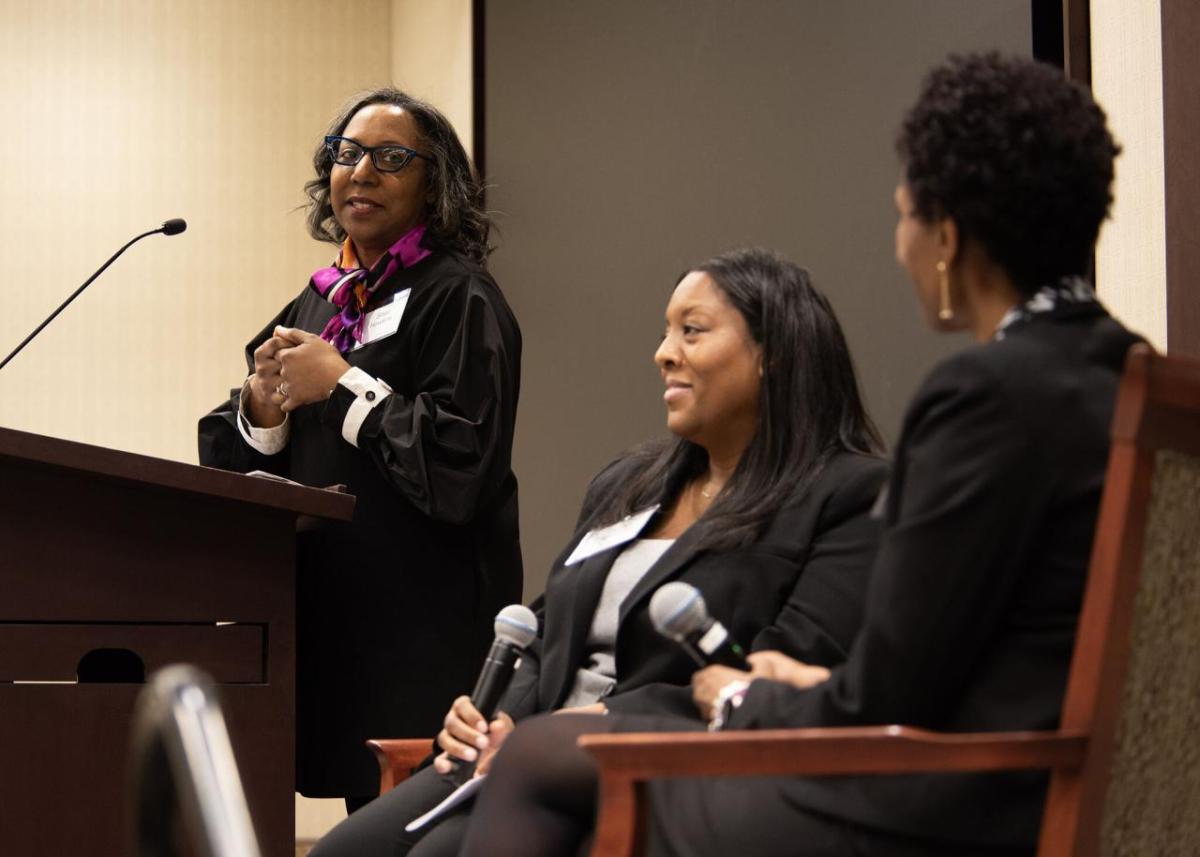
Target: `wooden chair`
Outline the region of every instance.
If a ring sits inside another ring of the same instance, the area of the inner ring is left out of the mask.
[[[1200,848],[1200,542],[1200,362],[1158,355],[1143,345],[1130,351],[1114,414],[1111,450],[1076,645],[1058,731],[944,735],[900,726],[711,733],[607,734],[580,737],[580,743],[599,763],[601,796],[593,857],[626,857],[639,853],[645,823],[644,784],[649,779],[721,776],[879,774],[910,772],[1050,769],[1051,777],[1038,850],[1040,857],[1191,854]]]
[[[366,742],[369,749],[373,752],[380,769],[380,795],[384,794],[409,777],[414,769],[433,751],[433,740],[429,738],[417,738],[415,739],[373,739]]]

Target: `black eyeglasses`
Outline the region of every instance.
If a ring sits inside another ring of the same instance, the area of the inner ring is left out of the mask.
[[[338,136],[325,136],[325,145],[334,163],[339,165],[352,167],[358,164],[365,154],[369,154],[375,168],[381,172],[393,173],[401,171],[415,156],[431,162],[430,157],[404,146],[392,145],[373,147],[365,146],[350,138]]]

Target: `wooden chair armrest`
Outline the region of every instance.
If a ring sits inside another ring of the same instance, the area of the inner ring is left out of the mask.
[[[380,795],[384,794],[409,777],[413,769],[432,753],[433,741],[430,737],[416,739],[373,739],[365,742],[375,756],[380,769]]]
[[[767,730],[712,733],[627,733],[582,735],[577,743],[595,757],[602,773],[609,771],[634,779],[709,776],[827,775],[1028,769],[1079,766],[1087,740],[1082,732],[937,733],[906,726]]]
[[[577,743],[595,758],[599,768],[600,798],[592,857],[630,857],[644,837],[644,781],[651,779],[710,776],[828,775],[1032,769],[1080,767],[1087,746],[1084,732],[938,733],[909,727],[886,726],[854,728],[771,730],[712,733],[637,733],[582,735]]]

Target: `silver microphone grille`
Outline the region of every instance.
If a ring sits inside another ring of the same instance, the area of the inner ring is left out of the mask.
[[[710,619],[704,599],[698,589],[686,583],[676,581],[665,584],[656,591],[650,601],[649,610],[652,621],[659,633],[674,639],[680,639],[704,628]]]
[[[504,608],[496,615],[494,623],[494,629],[496,637],[505,641],[520,649],[524,649],[536,637],[538,629],[538,621],[533,611],[523,605],[515,604]]]

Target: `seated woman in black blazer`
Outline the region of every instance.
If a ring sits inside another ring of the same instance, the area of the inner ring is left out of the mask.
[[[476,762],[482,772],[516,721],[535,713],[561,710],[673,714],[702,726],[687,687],[695,666],[676,644],[655,632],[647,609],[651,594],[666,581],[683,580],[701,590],[711,612],[751,649],[778,649],[809,662],[832,666],[842,661],[860,624],[868,570],[877,544],[878,522],[869,515],[886,475],[875,431],[864,410],[843,335],[827,300],[810,285],[805,271],[762,250],[740,250],[717,257],[693,269],[677,283],[667,308],[665,335],[654,357],[665,384],[666,424],[675,438],[641,447],[597,475],[587,493],[575,535],[557,561],[537,606],[541,636],[530,646],[493,722],[487,725],[465,696],[455,701],[437,741],[444,752],[426,769],[347,819],[317,845],[312,857],[456,854],[469,816],[466,810],[410,835],[403,828],[452,791],[449,756]],[[589,550],[584,535],[617,525],[623,538],[602,551]]]
[[[1084,279],[1109,201],[1116,147],[1090,95],[1051,67],[989,55],[953,59],[929,76],[898,137],[904,172],[897,194],[896,258],[912,278],[924,317],[936,331],[968,331],[976,343],[938,365],[920,387],[907,413],[884,506],[885,530],[870,581],[864,624],[845,663],[832,669],[768,651],[751,655],[752,673],[709,666],[693,682],[696,705],[705,716],[734,729],[905,724],[955,732],[1054,728],[1059,717],[1107,458],[1110,419],[1124,355],[1137,339],[1107,314]],[[1035,845],[1047,777],[1038,771],[989,775],[681,780],[650,783],[650,855],[1028,855]],[[522,724],[498,756],[462,853],[503,857],[577,854],[594,820],[595,770],[573,741],[582,732],[689,728],[688,721],[659,717],[562,717]]]

